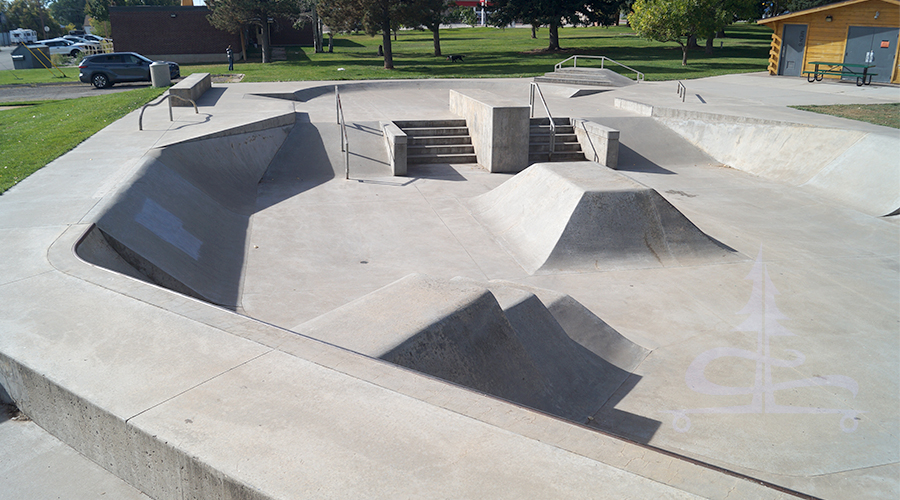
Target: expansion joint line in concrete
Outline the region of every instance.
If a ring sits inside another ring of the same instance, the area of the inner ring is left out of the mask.
[[[260,354],[231,367],[224,371],[208,378],[186,389],[152,405],[124,420],[126,425],[133,419],[159,406],[193,390],[236,369],[241,367],[266,355],[277,350],[271,348]]]
[[[434,214],[441,221],[444,226],[457,242],[461,248],[465,251],[472,263],[478,268],[485,280],[489,280],[490,279],[483,269],[473,257],[466,246],[458,238],[455,232],[448,226],[446,222],[436,210],[425,195],[419,190],[418,186],[414,186],[419,194],[420,194]],[[467,209],[465,214],[469,215]],[[459,203],[458,200],[455,202]]]
[[[22,282],[40,276],[45,275],[49,273],[52,273],[56,270],[49,270],[19,278],[18,278],[8,282],[0,283],[0,288],[13,284]]]

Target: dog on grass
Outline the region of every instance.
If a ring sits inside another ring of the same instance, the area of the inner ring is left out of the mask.
[[[464,56],[465,55],[449,55],[446,59],[452,62],[457,62],[455,61],[463,62]]]

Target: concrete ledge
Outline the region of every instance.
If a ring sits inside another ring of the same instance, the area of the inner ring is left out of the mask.
[[[393,122],[386,122],[384,121],[379,123],[384,135],[386,148],[391,165],[393,176],[399,176],[406,175],[407,171],[407,135]]]
[[[614,102],[616,108],[627,110],[645,116],[653,116],[654,107],[640,102],[619,98],[615,98]]]
[[[178,83],[172,86],[169,90],[170,95],[174,95],[183,99],[189,99],[195,102],[208,90],[211,88],[211,75],[208,73],[194,73],[183,79]],[[172,105],[178,107],[187,107],[191,106],[191,102],[186,102],[179,99],[173,99]]]
[[[573,119],[572,121],[578,141],[587,160],[592,161],[613,169],[617,169],[620,131],[593,122],[580,119]]]
[[[529,107],[517,105],[498,95],[483,91],[467,90],[463,93],[456,90],[450,90],[450,110],[459,116],[465,118],[479,164],[490,172],[516,173],[528,167],[529,132],[530,128]]]

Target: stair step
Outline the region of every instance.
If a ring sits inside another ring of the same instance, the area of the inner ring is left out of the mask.
[[[429,127],[401,128],[406,135],[411,137],[430,136],[445,136],[449,135],[454,136],[464,136],[468,135],[468,129],[464,126],[462,127]]]
[[[568,77],[561,75],[557,75],[555,76],[542,76],[534,77],[534,81],[538,83],[552,83],[572,85],[585,86],[617,87],[620,85],[617,85],[612,82],[604,80],[588,79],[581,77]]]
[[[407,164],[449,163],[452,164],[473,164],[478,162],[475,154],[440,154],[436,155],[407,155]]]
[[[549,125],[544,125],[534,126],[533,124],[530,128],[530,134],[535,135],[543,135],[548,134],[552,131]],[[556,135],[565,134],[574,134],[575,130],[573,126],[569,125],[556,125]]]
[[[529,119],[531,126],[543,125],[548,126],[550,121],[548,117],[537,117]],[[570,118],[566,117],[554,117],[553,120],[556,125],[563,125],[570,126],[571,122]]]
[[[446,135],[448,136],[408,136],[408,147],[430,145],[454,145],[471,144],[471,137],[467,135],[453,136]]]
[[[402,129],[411,128],[432,128],[455,127],[466,127],[466,123],[464,119],[441,119],[439,120],[414,120],[394,121],[393,123]]]
[[[529,163],[543,162],[554,161],[552,162],[563,161],[585,161],[585,157],[583,153],[579,152],[554,152],[552,156],[552,160],[548,158],[548,153],[529,153]]]
[[[555,143],[565,143],[578,142],[576,134],[556,134]],[[550,134],[548,133],[546,134],[534,134],[530,135],[529,143],[549,143],[550,139]]]
[[[572,143],[561,143],[557,142],[554,146],[554,153],[559,152],[581,152],[581,146],[578,142]],[[545,153],[549,151],[549,143],[531,143],[529,146],[529,153]]]
[[[474,154],[474,147],[471,145],[428,145],[424,146],[407,146],[407,152],[408,158],[414,156],[437,155],[449,154],[456,155],[467,155]]]

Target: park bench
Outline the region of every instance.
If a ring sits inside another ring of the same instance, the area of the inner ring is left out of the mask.
[[[191,101],[196,102],[205,92],[211,88],[211,75],[208,73],[195,73],[186,77],[169,89],[169,94],[181,98],[172,103],[173,106],[192,106]]]
[[[808,82],[821,81],[825,75],[837,76],[850,79],[855,78],[857,86],[870,85],[873,76],[877,76],[877,73],[869,73],[868,69],[876,66],[872,64],[857,64],[814,61],[806,64],[814,65],[814,71],[803,71],[802,74],[807,76]],[[854,70],[862,68],[862,74]],[[820,65],[823,66],[820,70]]]

